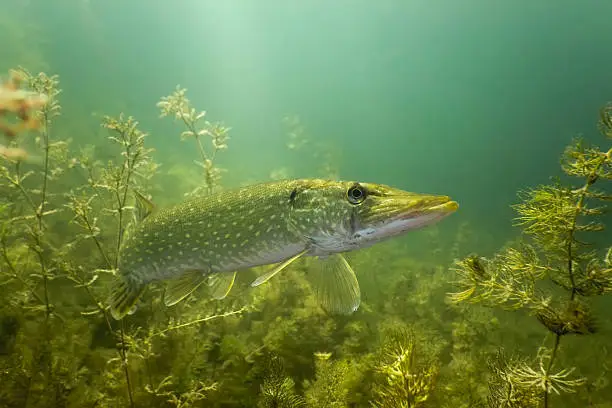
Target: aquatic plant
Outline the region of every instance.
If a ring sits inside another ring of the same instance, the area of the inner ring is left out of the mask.
[[[500,349],[495,356],[491,358],[488,365],[490,373],[488,385],[489,394],[487,398],[488,407],[511,408],[515,408],[538,407],[540,400],[539,391],[533,387],[516,380],[514,373],[527,363],[515,357],[511,358],[505,355]]]
[[[542,349],[534,363],[525,358],[495,354],[493,329],[501,326],[491,309],[474,308],[463,302],[450,308],[439,300],[447,289],[447,267],[451,257],[464,253],[470,229],[462,225],[454,238],[435,229],[430,232],[432,255],[416,259],[406,256],[412,244],[397,241],[355,255],[364,291],[361,309],[351,317],[329,315],[319,307],[307,278],[316,260],[304,261],[256,292],[249,287],[257,271],[240,273],[230,294],[222,303],[211,298],[205,287],[172,308],[163,307],[160,285],[153,285],[133,313],[119,323],[111,319],[107,308],[108,282],[116,272],[118,248],[131,231],[134,192],[156,196],[160,191],[158,166],[149,147],[147,134],[134,118],[123,114],[102,119],[103,142],[75,152],[63,137],[62,121],[54,121],[60,105],[33,106],[27,118],[39,125],[21,128],[18,137],[9,137],[7,147],[24,148],[28,158],[0,157],[0,351],[0,407],[88,406],[207,407],[422,407],[485,407],[488,395],[490,407],[532,407],[544,400],[543,390],[565,392],[580,380],[557,352],[550,372],[551,348]],[[532,286],[534,295],[525,305],[563,339],[570,332],[590,332],[595,327],[585,300],[588,293],[608,292],[603,276],[612,256],[594,253],[593,265],[575,256],[589,254],[589,247],[574,244],[575,306],[561,308],[561,294],[543,285],[546,276],[555,276],[556,286],[572,288],[571,280],[553,274],[564,265],[564,251],[552,252],[533,240],[500,251],[506,257],[474,258],[491,275],[511,260],[537,260],[536,273],[546,275]],[[60,89],[56,77],[20,72],[18,84],[28,95],[57,103]],[[205,133],[195,138],[196,132],[214,125],[191,120],[198,116],[189,103],[176,103],[189,115],[179,117],[210,159],[216,144],[226,143]],[[290,138],[290,149],[311,149],[314,156],[327,149],[300,143],[301,124],[292,121],[296,137]],[[581,365],[581,374],[599,376],[590,389],[606,387],[606,374]],[[207,181],[196,193],[204,194],[220,186]],[[599,197],[590,183],[584,206]],[[187,191],[193,187],[182,179],[176,190]],[[7,112],[1,119],[22,120],[16,113]],[[481,284],[467,299],[472,299],[485,292]],[[538,307],[543,299],[550,300],[549,309]],[[517,288],[530,292],[529,284],[515,284]],[[593,278],[582,271],[584,267],[596,272]],[[572,290],[561,289],[568,300]]]
[[[314,354],[315,362],[315,380],[306,382],[305,389],[306,387],[305,395],[307,406],[311,408],[319,407],[322,408],[343,408],[348,407],[348,398],[351,369],[348,361],[344,360],[336,360],[331,359],[332,354],[328,352],[318,352]]]
[[[143,190],[143,180],[149,180],[155,172],[156,166],[149,154],[153,151],[145,147],[145,141],[147,134],[138,129],[138,122],[132,117],[125,117],[122,113],[117,119],[107,116],[103,118],[102,127],[110,132],[109,141],[119,147],[121,160],[117,163],[110,161],[104,166],[84,156],[80,162],[81,168],[86,171],[88,184],[66,195],[69,201],[66,205],[73,215],[72,223],[82,230],[78,240],[92,240],[106,268],[97,268],[90,272],[84,272],[82,268],[72,268],[68,276],[79,288],[84,288],[96,308],[88,315],[102,314],[109,332],[114,332],[105,304],[104,295],[97,293],[92,286],[101,273],[115,274],[117,267],[119,251],[127,221],[127,211],[132,209],[127,205],[135,190]],[[122,323],[118,332],[119,343],[116,348],[119,355],[118,359],[110,360],[120,362],[126,384],[130,405],[135,405],[129,368],[127,337]],[[111,248],[100,243],[100,217],[115,217],[115,243]],[[94,205],[98,212],[94,212]]]
[[[307,131],[306,127],[299,116],[294,114],[286,116],[282,119],[282,124],[285,129],[286,141],[285,146],[287,150],[287,157],[294,167],[296,163],[316,163],[316,169],[309,169],[309,171],[314,171],[319,177],[331,179],[338,179],[340,164],[341,166],[341,150],[328,139],[317,139]],[[282,179],[296,177],[291,175],[293,169],[282,167],[272,170],[269,176],[273,179]]]
[[[117,148],[116,156],[121,158],[119,162],[111,161],[104,163],[94,160],[92,150],[84,150],[76,160],[81,171],[85,173],[87,183],[76,187],[65,195],[69,202],[65,205],[73,215],[71,222],[80,229],[79,239],[92,240],[100,257],[104,261],[105,269],[97,269],[105,272],[114,273],[117,267],[119,250],[126,228],[131,225],[129,215],[133,213],[134,208],[128,204],[132,201],[134,191],[147,192],[147,184],[154,175],[158,166],[151,156],[153,150],[145,146],[147,134],[138,128],[139,123],[133,118],[121,114],[116,118],[104,116],[101,126],[109,132],[107,139],[110,143],[109,148]],[[107,218],[113,219],[116,225],[114,245],[108,249],[102,244],[100,224],[107,222]]]
[[[381,362],[377,368],[378,373],[381,378],[373,387],[373,393],[376,399],[370,404],[376,408],[413,408],[422,407],[428,400],[433,391],[438,371],[438,366],[434,362],[425,360],[418,352],[416,340],[413,333],[406,329],[397,329],[389,333],[383,346],[383,354]]]
[[[36,93],[22,88],[22,83],[29,78],[29,74],[24,71],[13,70],[9,73],[9,77],[7,81],[0,82],[0,133],[10,142],[9,146],[0,144],[0,156],[10,160],[19,161],[26,159],[29,155],[23,148],[15,147],[18,138],[22,133],[26,133],[31,130],[37,130],[42,124],[36,116],[35,112],[47,103],[47,96],[42,94]],[[10,116],[14,116],[14,121]]]
[[[142,182],[151,178],[157,169],[150,155],[153,150],[145,147],[145,141],[147,134],[138,129],[138,122],[132,117],[125,117],[122,113],[118,119],[107,116],[103,119],[102,127],[112,132],[108,139],[118,145],[121,150],[122,162],[117,165],[111,162],[104,168],[99,181],[94,185],[98,189],[104,189],[111,195],[113,204],[109,212],[117,218],[117,227],[116,250],[114,255],[113,268],[117,267],[120,246],[122,241],[126,221],[126,213],[128,200],[132,198],[134,191],[143,189]]]
[[[14,113],[15,123],[7,122],[4,128],[11,143],[22,142],[17,137],[31,130],[39,131],[35,147],[27,148],[28,157],[4,154],[0,163],[0,189],[4,193],[0,200],[0,284],[7,295],[0,299],[0,365],[3,384],[0,393],[0,406],[65,406],[78,402],[77,406],[102,404],[129,406],[157,404],[162,401],[175,406],[192,406],[215,389],[215,383],[189,377],[191,363],[179,355],[173,356],[175,376],[153,369],[166,340],[179,341],[193,334],[189,329],[218,318],[241,314],[247,310],[230,303],[224,308],[211,308],[210,301],[202,302],[183,318],[169,319],[154,309],[150,316],[150,332],[145,333],[129,325],[114,326],[109,318],[105,298],[107,277],[116,272],[118,251],[124,236],[131,229],[130,215],[135,211],[131,204],[134,191],[148,192],[157,167],[145,145],[146,134],[140,130],[135,119],[122,114],[115,118],[105,116],[101,125],[108,133],[108,146],[98,145],[97,151],[108,151],[113,159],[105,163],[96,159],[93,148],[87,147],[77,156],[71,158],[67,142],[51,135],[51,123],[59,112],[57,78],[21,70],[15,73],[0,95],[2,114]],[[187,301],[182,310],[189,310]],[[30,157],[41,158],[31,162]]]
[[[187,89],[177,86],[176,90],[171,95],[161,98],[157,105],[161,111],[161,117],[170,116],[174,116],[178,120],[182,121],[187,130],[183,131],[180,136],[182,140],[194,138],[200,155],[200,161],[194,162],[203,169],[206,192],[211,193],[215,187],[219,185],[221,179],[222,169],[216,166],[215,162],[218,152],[227,149],[227,145],[228,135],[230,128],[224,126],[220,123],[212,123],[206,120],[202,123],[199,122],[206,117],[206,111],[197,112],[186,95]],[[210,146],[206,149],[202,137],[210,137]],[[196,195],[201,194],[202,187],[198,187],[188,195]]]
[[[451,295],[454,302],[468,301],[512,310],[527,309],[554,337],[552,346],[540,348],[534,365],[523,362],[496,366],[497,377],[505,380],[510,390],[527,388],[540,391],[544,407],[549,407],[551,393],[573,392],[586,382],[584,378],[574,376],[574,368],[556,368],[556,363],[562,338],[570,334],[589,334],[596,330],[592,313],[587,302],[589,297],[612,292],[612,247],[602,253],[589,239],[590,233],[602,231],[605,226],[597,219],[606,209],[605,203],[612,198],[603,188],[595,188],[612,178],[612,148],[602,150],[581,140],[575,140],[565,151],[560,165],[565,174],[583,180],[579,186],[565,185],[560,181],[550,185],[545,185],[520,193],[522,202],[514,206],[518,214],[516,222],[523,230],[525,238],[518,243],[507,247],[490,259],[475,255],[457,261],[455,269],[459,277],[459,285],[465,290]],[[612,104],[601,109],[599,128],[604,137],[612,140]],[[493,394],[491,406],[506,406]]]
[[[10,189],[7,193],[9,201],[3,206],[8,217],[2,220],[0,242],[3,266],[0,270],[0,278],[7,294],[3,301],[9,304],[24,304],[24,310],[8,310],[9,315],[22,325],[27,319],[38,324],[40,329],[36,336],[18,344],[29,358],[23,359],[21,366],[12,364],[8,370],[12,375],[12,383],[17,391],[15,398],[26,401],[32,397],[31,391],[48,387],[57,391],[43,396],[42,401],[59,399],[64,368],[58,362],[58,350],[61,340],[56,337],[57,329],[63,324],[63,317],[57,313],[51,287],[54,282],[61,274],[61,252],[49,230],[54,221],[52,216],[59,213],[60,209],[55,201],[57,192],[50,189],[50,182],[57,181],[64,173],[66,142],[52,140],[52,121],[59,115],[60,107],[57,97],[60,93],[58,78],[44,74],[33,75],[23,68],[12,72],[12,82],[2,90],[3,110],[14,112],[21,124],[11,125],[5,124],[3,130],[7,136],[14,139],[21,133],[31,130],[37,130],[36,144],[42,155],[41,166],[29,169],[23,160],[29,158],[28,154],[16,155],[4,154],[4,160],[0,166],[0,177]],[[29,327],[31,333],[37,332]],[[20,89],[23,82],[25,89]]]
[[[302,408],[305,404],[304,400],[295,393],[295,383],[285,372],[283,363],[281,359],[275,356],[271,356],[268,363],[268,372],[264,381],[261,387],[260,399],[258,403],[258,407],[263,408]]]

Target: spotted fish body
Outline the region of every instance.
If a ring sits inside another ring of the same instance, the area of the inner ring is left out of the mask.
[[[306,244],[295,232],[286,227],[289,215],[288,196],[283,185],[271,186],[259,185],[186,201],[175,206],[163,209],[145,220],[127,240],[121,251],[119,267],[120,271],[127,271],[141,282],[178,277],[183,271],[198,269],[214,273],[278,262],[304,249]]]
[[[383,185],[311,179],[302,179],[259,184],[187,200],[176,205],[151,212],[127,234],[121,247],[118,268],[119,279],[110,299],[112,315],[118,319],[128,313],[148,283],[159,280],[184,279],[175,288],[178,292],[170,297],[166,304],[175,304],[208,277],[234,273],[238,270],[261,265],[282,263],[269,277],[302,255],[324,257],[368,246],[387,238],[434,222],[455,211],[458,205],[447,197],[410,193]],[[340,290],[356,291],[345,300],[354,305],[358,290],[352,271],[344,259],[338,262],[338,278],[345,282],[338,285],[324,276],[326,292],[331,299]]]

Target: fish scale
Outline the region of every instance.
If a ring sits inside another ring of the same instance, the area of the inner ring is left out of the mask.
[[[143,281],[172,278],[185,269],[200,269],[211,272],[218,272],[239,267],[246,268],[260,264],[277,262],[289,255],[286,246],[291,248],[290,254],[305,247],[303,239],[287,227],[289,195],[293,183],[282,183],[270,188],[246,188],[220,193],[212,197],[199,197],[162,210],[146,219],[127,240],[121,250],[119,270],[133,272]]]
[[[276,267],[256,281],[254,286],[265,282],[300,256],[316,256],[330,258],[326,272],[318,275],[318,288],[328,306],[341,310],[354,310],[359,303],[359,289],[352,268],[343,258],[328,256],[369,246],[380,241],[437,221],[457,209],[457,203],[444,196],[417,194],[378,184],[312,179],[299,179],[258,184],[191,199],[158,210],[137,193],[140,221],[127,232],[119,252],[118,277],[109,300],[113,316],[119,319],[130,311],[145,287],[152,281],[169,281],[167,305],[172,305],[184,298],[208,277],[215,277],[221,299],[231,288],[236,271],[256,266],[280,263]]]

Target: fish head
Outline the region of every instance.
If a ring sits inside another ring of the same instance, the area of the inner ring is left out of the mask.
[[[352,235],[352,240],[363,243],[373,243],[433,224],[453,213],[458,209],[458,203],[446,195],[435,195],[410,192],[384,185],[367,183],[355,183],[347,188],[347,201],[353,204]]]
[[[458,203],[446,196],[414,193],[380,184],[352,182],[334,182],[313,181],[297,189],[292,204],[291,222],[299,232],[306,236],[316,250],[313,252],[326,253],[341,252],[369,246],[386,239],[438,222],[458,209]]]

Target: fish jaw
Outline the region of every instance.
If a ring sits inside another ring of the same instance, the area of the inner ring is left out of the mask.
[[[368,185],[371,201],[360,210],[355,218],[353,240],[356,246],[368,246],[377,242],[414,230],[419,229],[438,222],[456,211],[459,207],[458,203],[447,196],[412,193],[384,186]]]

